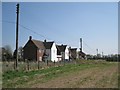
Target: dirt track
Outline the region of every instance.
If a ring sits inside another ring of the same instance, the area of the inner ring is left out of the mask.
[[[117,71],[118,69],[117,64],[115,65],[103,68],[96,67],[89,70],[84,70],[79,72],[73,73],[75,74],[69,73],[71,74],[66,74],[66,76],[58,77],[59,78],[54,78],[47,82],[42,83],[38,83],[31,86],[33,88],[37,88],[35,87],[40,88],[117,88],[118,86]]]

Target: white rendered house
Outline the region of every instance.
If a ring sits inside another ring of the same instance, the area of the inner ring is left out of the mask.
[[[58,51],[57,56],[57,57],[59,60],[63,60],[67,59],[68,61],[69,57],[69,49],[67,45],[57,45],[57,51],[58,49],[57,53]],[[61,59],[60,57],[61,55]]]
[[[57,56],[57,50],[55,42],[46,42],[46,40],[43,42],[46,50],[44,51],[46,52],[48,56],[46,60],[50,60],[54,62],[54,61],[57,62],[58,61]]]

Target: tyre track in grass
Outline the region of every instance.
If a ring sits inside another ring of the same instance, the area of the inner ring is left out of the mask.
[[[79,72],[72,74],[66,74],[66,76],[55,78],[49,81],[44,83],[40,83],[32,86],[33,89],[34,87],[37,88],[47,88],[45,87],[50,88],[63,88],[61,87],[66,88],[69,86],[67,84],[73,83],[75,81],[79,79],[77,78],[82,78],[90,74],[91,73],[93,73],[89,71],[91,70],[86,70],[84,71]],[[93,69],[95,69],[94,67]],[[46,85],[47,85],[47,86],[46,87]]]
[[[101,68],[97,67],[81,71],[77,72],[73,74],[67,74],[66,76],[55,78],[47,82],[43,83],[36,84],[31,87],[34,88],[94,88],[98,87],[101,88],[99,87],[103,88],[104,87],[100,84],[100,85],[98,84],[101,83],[103,83],[99,81],[104,78],[106,76],[110,75],[109,78],[111,78],[111,77],[115,71],[111,69],[116,69],[116,67],[114,66],[107,66],[109,67]],[[109,84],[107,85],[106,83],[106,87],[108,87],[108,86],[112,88],[113,87],[117,87],[115,86],[109,86]],[[98,85],[99,85],[100,86],[96,86]],[[112,75],[111,73],[112,71]]]
[[[84,83],[83,85],[79,85],[78,87],[81,88],[117,88],[117,85],[112,85],[110,84],[111,80],[112,76],[113,78],[113,73],[114,75],[117,69],[117,67],[115,66],[109,66],[111,67],[107,67],[103,69],[99,70],[99,72],[92,73],[94,74],[90,76],[90,79],[87,79]],[[116,77],[116,81],[117,83],[117,79]],[[117,73],[116,76],[117,78]]]
[[[105,88],[118,88],[118,73],[117,75],[118,70],[118,66],[114,66],[109,68],[108,68],[107,72],[100,80],[96,82],[96,87],[98,88],[102,88],[100,87]]]

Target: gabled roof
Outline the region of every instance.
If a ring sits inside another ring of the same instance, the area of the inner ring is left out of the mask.
[[[61,52],[65,52],[65,50],[67,46],[68,45],[57,45],[58,50]]]
[[[41,41],[35,40],[34,39],[30,40],[33,41],[33,42],[38,48],[45,49],[43,42]]]
[[[32,39],[32,35],[31,37],[30,35],[29,40],[23,48],[25,48],[28,43],[32,42],[37,48],[46,49],[51,49],[54,42],[55,41],[51,42],[46,42],[46,40],[43,41],[45,42],[41,41]]]
[[[54,42],[43,42],[44,45],[46,49],[51,49]]]
[[[80,51],[79,50],[79,54],[84,55],[86,55],[84,52]]]
[[[57,55],[61,55],[60,50],[58,46],[59,45],[56,45],[57,49]]]
[[[71,51],[77,50],[77,48],[70,48]]]

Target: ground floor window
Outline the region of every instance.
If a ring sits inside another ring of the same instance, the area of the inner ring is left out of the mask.
[[[40,61],[42,61],[42,57],[40,55],[39,60]]]

